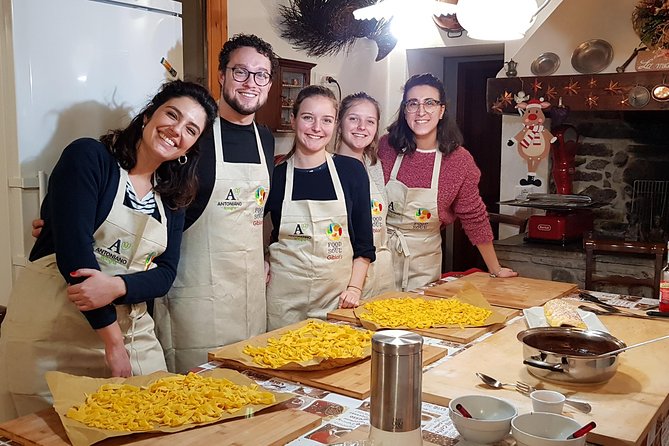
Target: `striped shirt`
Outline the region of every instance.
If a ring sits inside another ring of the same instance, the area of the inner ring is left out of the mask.
[[[156,206],[155,194],[152,188],[142,199],[138,198],[131,181],[128,181],[126,185],[126,194],[124,202],[127,206],[142,213],[149,215],[155,214]]]

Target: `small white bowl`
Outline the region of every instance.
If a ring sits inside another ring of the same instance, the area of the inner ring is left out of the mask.
[[[518,414],[515,407],[506,401],[495,397],[483,395],[466,395],[451,400],[449,404],[449,414],[453,424],[464,440],[477,443],[493,443],[503,439],[509,434],[512,418]],[[470,414],[473,418],[466,418],[456,410],[456,404],[461,404]]]
[[[512,436],[517,440],[517,446],[584,446],[586,442],[586,436],[568,440],[565,438],[577,430],[582,426],[576,421],[565,416],[551,413],[535,412],[517,416],[511,422],[511,426]]]
[[[564,404],[566,399],[564,395],[558,392],[550,390],[536,390],[530,393],[530,398],[532,402],[533,412],[543,412],[561,414],[563,410]]]

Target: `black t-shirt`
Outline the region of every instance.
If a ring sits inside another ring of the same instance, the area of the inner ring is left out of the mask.
[[[354,258],[365,257],[373,261],[375,260],[375,250],[373,239],[369,186],[369,179],[364,166],[360,161],[354,158],[343,156],[334,156],[334,162],[337,173],[341,182],[346,204],[348,217],[348,227],[352,245]],[[296,168],[294,173],[293,200],[331,200],[336,199],[336,194],[327,163],[313,169],[302,169]],[[265,212],[270,214],[273,227],[271,235],[271,242],[277,241],[285,190],[287,165],[285,162],[276,167],[272,184],[265,208]]]
[[[213,130],[203,134],[199,142],[201,154],[198,166],[198,191],[195,201],[188,207],[186,214],[185,231],[201,216],[210,198],[214,187],[216,171],[216,159]],[[260,164],[260,161],[253,124],[245,125],[238,125],[227,121],[221,118],[221,135],[223,150],[223,158],[226,162],[235,163],[251,163]],[[274,137],[266,126],[257,125],[264,152],[269,175],[271,180],[274,167]]]

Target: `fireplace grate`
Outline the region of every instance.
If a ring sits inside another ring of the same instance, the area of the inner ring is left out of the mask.
[[[633,193],[630,217],[630,231],[635,233],[640,241],[657,242],[661,242],[666,241],[669,234],[669,181],[643,180],[635,180],[633,186]]]

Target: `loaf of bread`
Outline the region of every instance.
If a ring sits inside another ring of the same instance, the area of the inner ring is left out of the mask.
[[[585,323],[574,307],[569,303],[563,299],[554,299],[544,304],[544,315],[550,327],[574,327],[583,329],[587,328]]]

